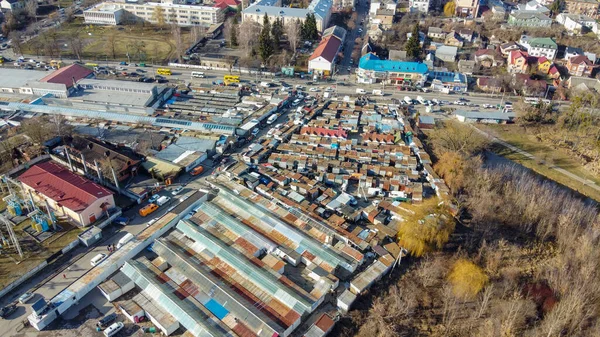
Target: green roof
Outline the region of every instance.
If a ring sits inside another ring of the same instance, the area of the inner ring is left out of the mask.
[[[558,48],[556,42],[551,38],[533,38],[528,41],[528,42],[531,47],[548,48],[556,49]]]

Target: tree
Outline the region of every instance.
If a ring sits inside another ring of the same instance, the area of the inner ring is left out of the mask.
[[[319,35],[316,22],[316,19],[313,13],[308,13],[310,14],[307,14],[306,18],[302,26],[302,37],[304,40],[311,41],[317,40]]]
[[[295,53],[298,47],[299,40],[300,38],[301,28],[301,24],[299,20],[294,20],[296,21],[287,22],[289,23],[285,26],[286,36],[287,34],[287,39],[293,52]]]
[[[455,228],[455,224],[448,207],[445,203],[441,203],[436,199],[428,199],[411,214],[407,215],[399,226],[398,233],[399,241],[400,245],[408,250],[411,255],[419,257],[426,253],[442,248],[444,244],[448,241]]]
[[[450,17],[455,15],[456,9],[456,4],[453,0],[449,0],[444,6],[444,7],[443,11],[445,16]]]
[[[452,286],[453,293],[458,297],[470,299],[475,297],[484,287],[487,283],[489,279],[488,277],[482,269],[471,261],[461,258],[454,263],[451,271],[448,277],[448,279]]]
[[[488,146],[489,141],[476,130],[476,128],[466,125],[454,120],[446,120],[442,127],[436,128],[436,132],[432,132],[429,138],[436,154],[440,155],[446,152],[456,152],[464,156],[468,156],[480,152]]]
[[[116,49],[117,41],[116,32],[112,31],[111,33],[107,34],[106,39],[105,46],[106,54],[111,56],[113,58],[111,59],[116,59]]]
[[[164,28],[166,21],[165,11],[163,7],[159,6],[156,6],[152,15],[153,20],[157,21],[157,25],[161,28],[161,32],[163,28]]]
[[[514,105],[514,110],[517,116],[517,123],[520,125],[525,127],[530,126],[534,126],[551,123],[555,122],[555,115],[552,108],[552,104],[547,104],[540,101],[536,106],[521,100]]]
[[[274,50],[278,51],[280,47],[281,38],[283,34],[284,29],[283,24],[280,18],[277,18],[274,22],[271,28],[271,34],[273,42]]]
[[[9,34],[9,38],[12,42],[12,47],[15,54],[22,54],[23,48],[22,38],[22,34],[18,31],[14,31]]]
[[[175,42],[176,47],[175,49],[177,58],[179,63],[182,63],[182,56],[184,52],[183,48],[184,50],[182,39],[181,29],[179,25],[175,22],[171,23],[171,31],[173,39]]]
[[[421,52],[421,47],[419,39],[419,25],[417,22],[413,28],[413,30],[411,36],[407,42],[405,46],[407,57],[414,60],[419,60]]]
[[[69,44],[73,53],[77,58],[79,60],[81,60],[81,56],[83,51],[84,43],[82,38],[81,37],[81,32],[79,31],[74,32],[76,33],[71,34],[68,38]]]
[[[24,121],[21,125],[21,129],[23,133],[31,139],[33,143],[41,145],[45,141],[47,140],[49,135],[49,131],[47,127],[47,123],[44,123],[39,117],[35,117]]]
[[[25,6],[25,10],[27,14],[30,18],[34,18],[37,23],[37,16],[38,4],[37,0],[29,0],[31,1],[27,1]]]
[[[561,0],[554,0],[554,1],[549,8],[552,13],[555,14],[560,12],[563,6],[563,1]]]
[[[115,158],[105,157],[98,161],[98,164],[102,172],[103,178],[113,184],[116,185],[115,181],[113,177],[112,171],[115,170],[115,174],[117,174],[119,170],[119,163]]]
[[[237,16],[234,16],[232,24],[232,28],[230,34],[230,42],[231,46],[235,46],[234,47],[238,45],[237,35],[238,25],[238,20]]]
[[[246,20],[238,25],[238,39],[239,45],[244,55],[250,55],[252,50],[254,49],[259,39],[255,38],[261,34],[261,26],[257,22],[250,20]]]
[[[471,178],[476,172],[477,168],[481,167],[482,163],[480,158],[476,156],[465,156],[457,152],[448,151],[441,154],[434,166],[435,171],[440,175],[451,190],[457,194],[461,193]]]
[[[259,36],[258,49],[260,57],[263,63],[266,63],[267,59],[272,55],[274,50],[273,46],[273,42],[271,37],[269,19],[267,14],[265,13],[262,30]]]

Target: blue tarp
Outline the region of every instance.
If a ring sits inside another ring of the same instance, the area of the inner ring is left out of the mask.
[[[222,320],[229,312],[228,310],[223,307],[223,306],[213,299],[210,299],[204,306],[210,311],[220,320]]]

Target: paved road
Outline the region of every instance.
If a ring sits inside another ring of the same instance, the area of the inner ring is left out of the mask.
[[[471,125],[478,132],[488,138],[492,141],[501,145],[532,160],[536,161],[537,159],[534,155],[506,142],[503,140]],[[595,190],[600,192],[600,187],[594,181],[587,179],[581,177],[566,170],[555,166],[550,167],[550,168],[572,179],[590,187]]]

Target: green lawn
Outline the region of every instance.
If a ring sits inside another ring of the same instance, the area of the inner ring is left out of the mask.
[[[56,32],[56,39],[60,48],[60,57],[77,58],[71,47],[71,36],[79,36],[83,41],[82,58],[88,60],[112,60],[112,45],[109,41],[114,38],[115,54],[115,60],[128,61],[127,52],[131,58],[130,62],[138,62],[142,61],[159,64],[173,57],[175,52],[175,45],[169,28],[161,29],[157,27],[148,25],[144,27],[140,25],[120,26],[104,26],[86,25],[80,17],[69,23],[64,23]],[[44,47],[50,40],[50,33],[45,33],[26,43],[23,49],[24,54],[50,57]],[[189,46],[190,30],[184,29],[182,35],[184,46]]]
[[[535,160],[530,159],[507,148],[500,145],[493,146],[492,150],[496,153],[520,164],[548,178],[553,180],[595,200],[600,201],[600,193],[594,189],[555,170],[551,167],[559,167],[580,177],[591,180],[600,185],[600,177],[594,175],[587,170],[575,159],[563,149],[539,141],[535,136],[525,132],[523,128],[516,125],[477,125],[477,127],[535,156]]]

